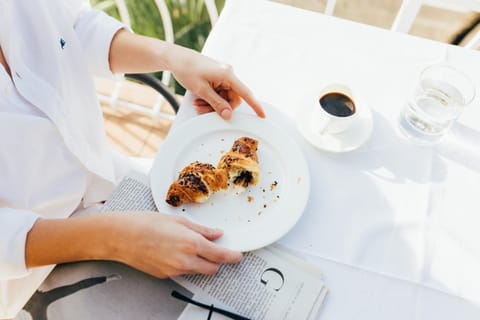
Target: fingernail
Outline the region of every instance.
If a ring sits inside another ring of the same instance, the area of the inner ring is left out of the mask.
[[[221,115],[222,118],[228,120],[231,118],[232,114],[231,110],[227,108],[223,110],[220,115]]]
[[[240,262],[243,258],[243,254],[241,253],[240,253],[235,257],[237,262]]]

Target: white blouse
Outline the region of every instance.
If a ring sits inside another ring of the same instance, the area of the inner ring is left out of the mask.
[[[116,32],[124,26],[117,21],[98,11],[91,10],[87,2],[80,0],[0,0],[0,45],[11,70],[11,78],[0,64],[0,281],[0,318],[14,318],[54,266],[27,269],[25,265],[25,242],[27,234],[37,218],[67,218],[78,208],[106,199],[113,189],[114,185],[126,171],[125,163],[112,155],[106,141],[102,117],[92,77],[93,73],[111,76],[108,59],[111,40]]]

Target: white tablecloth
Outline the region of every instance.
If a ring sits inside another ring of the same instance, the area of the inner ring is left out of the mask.
[[[232,64],[238,75],[266,105],[270,120],[286,128],[303,149],[310,168],[312,184],[310,199],[302,219],[280,242],[318,264],[324,271],[327,284],[332,290],[320,319],[480,319],[480,111],[478,98],[465,111],[445,141],[435,147],[420,147],[410,144],[397,130],[399,113],[413,87],[421,69],[430,64],[444,59],[471,76],[479,87],[480,55],[476,52],[330,17],[261,0],[229,0],[207,42],[203,53]],[[308,110],[323,87],[332,82],[343,82],[353,89],[359,102],[373,111],[374,127],[372,136],[362,147],[349,153],[335,154],[319,151],[307,143],[296,130],[295,121],[298,113]],[[176,121],[176,126],[193,114],[192,108],[183,108]],[[188,96],[183,105],[191,104]]]

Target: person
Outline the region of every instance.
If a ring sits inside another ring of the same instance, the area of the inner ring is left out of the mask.
[[[159,278],[189,273],[214,274],[222,263],[235,263],[241,260],[242,254],[218,246],[212,241],[222,236],[222,231],[193,223],[180,217],[148,212],[111,213],[80,216],[76,214],[89,209],[107,198],[128,169],[128,162],[108,147],[92,75],[107,76],[120,73],[144,73],[169,69],[182,85],[199,97],[194,102],[199,113],[215,111],[227,121],[241,99],[245,100],[261,118],[265,116],[263,109],[246,86],[236,77],[230,67],[186,48],[134,34],[118,21],[99,11],[92,10],[86,0],[18,0],[12,1],[0,0],[0,178],[0,318],[14,318],[56,264],[84,260],[109,260],[121,262]]]

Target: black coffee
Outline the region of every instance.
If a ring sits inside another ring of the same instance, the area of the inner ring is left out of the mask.
[[[332,115],[340,117],[344,117],[351,116],[355,111],[355,106],[353,101],[347,96],[341,93],[331,92],[333,93],[328,93],[319,99],[320,106],[327,112]]]

